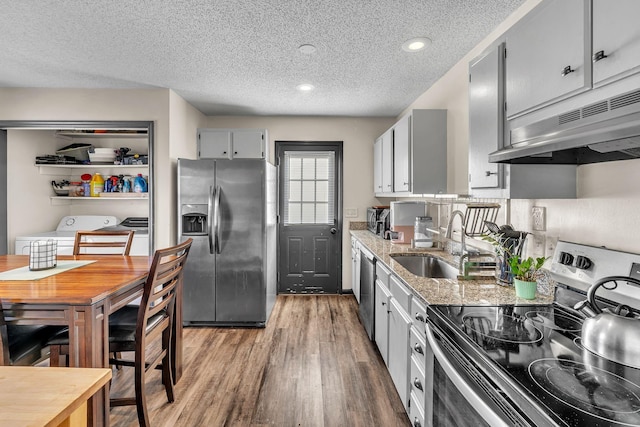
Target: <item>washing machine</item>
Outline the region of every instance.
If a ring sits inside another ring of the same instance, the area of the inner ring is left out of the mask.
[[[15,254],[20,255],[29,255],[30,251],[30,245],[32,241],[45,240],[53,239],[57,241],[57,255],[72,255],[76,231],[85,230],[111,229],[119,226],[120,222],[115,216],[99,215],[79,215],[75,216],[66,216],[61,219],[55,231],[35,233],[29,235],[16,237],[15,242]],[[148,228],[135,228],[136,232],[134,236],[130,252],[130,255],[149,255],[149,249]]]

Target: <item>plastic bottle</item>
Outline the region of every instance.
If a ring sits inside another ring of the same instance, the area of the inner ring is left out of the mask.
[[[93,197],[99,197],[100,193],[103,192],[104,186],[104,179],[101,175],[100,173],[95,173],[92,178],[90,182],[90,196]]]
[[[81,175],[83,191],[83,196],[88,197],[90,197],[90,181],[93,177],[89,174],[83,174]]]
[[[148,192],[147,191],[147,185],[146,181],[142,175],[143,174],[137,174],[139,175],[134,178],[133,187],[133,192],[138,193]]]
[[[415,247],[420,247],[427,248],[433,246],[432,238],[432,234],[427,228],[433,228],[432,218],[427,216],[420,216],[416,217],[414,229],[414,243]]]

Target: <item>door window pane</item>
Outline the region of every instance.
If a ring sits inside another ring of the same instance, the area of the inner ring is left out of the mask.
[[[335,218],[334,209],[335,205],[334,182],[335,160],[334,152],[285,151],[284,160],[284,195],[289,198],[284,203],[285,211],[283,217],[285,224],[334,224]]]

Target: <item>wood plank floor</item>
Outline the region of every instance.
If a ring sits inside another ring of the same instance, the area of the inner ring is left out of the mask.
[[[147,382],[147,399],[152,426],[255,426],[410,426],[410,422],[383,362],[373,343],[369,341],[357,315],[357,303],[352,295],[283,295],[278,297],[271,317],[266,328],[184,328],[184,375],[176,386],[176,401],[169,405],[160,382],[160,371],[151,373]],[[112,396],[132,394],[132,367],[113,372]],[[111,425],[117,427],[138,426],[135,407],[111,408]]]

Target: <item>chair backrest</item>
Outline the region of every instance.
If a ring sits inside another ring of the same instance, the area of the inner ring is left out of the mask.
[[[125,256],[129,255],[134,235],[134,230],[111,231],[105,231],[96,230],[92,231],[77,231],[75,237],[73,255],[86,254],[116,254]]]
[[[183,268],[185,263],[193,240],[189,239],[175,246],[155,251],[141,300],[136,327],[136,345],[144,346],[145,337],[153,332],[153,328],[149,325],[167,321],[170,328],[174,315],[176,290],[181,285]],[[149,319],[153,319],[150,323]]]
[[[0,366],[10,365],[11,364],[9,351],[9,347],[7,327],[1,302],[0,303]]]

